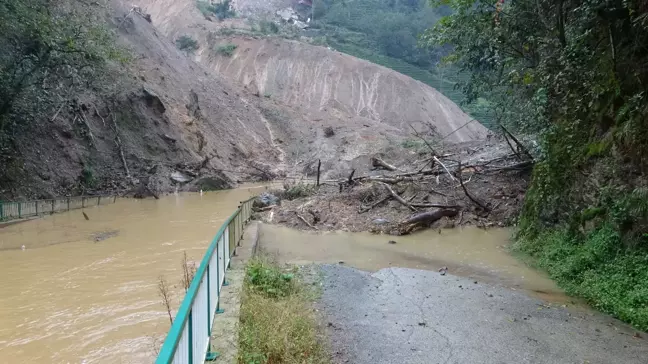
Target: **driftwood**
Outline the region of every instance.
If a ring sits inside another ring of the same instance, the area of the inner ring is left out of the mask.
[[[453,176],[445,165],[435,156],[433,158],[436,162],[440,164],[450,177],[452,181],[454,181],[456,180],[454,176]]]
[[[450,205],[434,204],[416,203],[412,203],[411,206],[421,208],[428,208],[432,207],[436,208],[455,209],[459,208],[461,206],[457,205]]]
[[[307,225],[311,228],[315,230],[319,230],[317,228],[310,223],[302,216],[296,212],[295,211],[296,216],[301,220]]]
[[[401,222],[400,225],[403,226],[414,224],[423,224],[428,225],[444,217],[455,217],[459,212],[455,209],[440,209],[433,211],[428,211],[416,214]]]
[[[428,211],[416,214],[403,221],[398,224],[397,228],[400,235],[405,235],[410,233],[418,229],[427,227],[434,222],[444,217],[453,217],[457,215],[458,211],[454,209],[440,209],[433,211]]]
[[[462,179],[461,172],[461,162],[459,162],[458,171],[460,184],[465,194],[468,198],[487,212],[491,211],[489,207],[485,204],[474,197],[469,193]]]
[[[414,207],[397,194],[389,185],[385,183],[380,183],[384,186],[394,199],[411,210],[415,212],[418,211]]]
[[[393,197],[392,196],[391,194],[390,194],[381,199],[369,206],[362,208],[357,212],[360,213],[364,213],[370,210],[383,203]]]
[[[393,165],[392,165],[377,157],[372,157],[371,159],[371,163],[372,167],[377,168],[381,167],[390,171],[395,171],[399,169]]]

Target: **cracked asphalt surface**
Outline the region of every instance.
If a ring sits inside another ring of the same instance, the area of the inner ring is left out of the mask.
[[[318,304],[330,342],[334,363],[374,364],[493,363],[572,363],[576,364],[617,363],[648,363],[648,341],[646,336],[607,316],[586,310],[551,306],[520,291],[486,284],[448,274],[444,276],[437,272],[400,268],[383,269],[373,274],[342,265],[321,265],[324,276],[322,296]]]

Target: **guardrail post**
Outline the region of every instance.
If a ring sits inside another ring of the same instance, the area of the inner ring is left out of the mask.
[[[82,208],[85,208],[85,197],[82,197]]]
[[[220,285],[220,260],[218,254],[219,254],[218,249],[218,245],[216,248],[216,252],[217,256],[216,259],[217,265],[216,269],[217,275],[217,297],[218,299],[216,307],[216,314],[220,314],[224,313],[224,310],[220,308],[220,290],[221,292]]]
[[[205,357],[205,361],[214,361],[221,355],[217,352],[211,351],[211,330],[212,322],[210,321],[211,315],[211,292],[210,275],[210,271],[211,265],[208,265],[207,268],[207,314],[208,322],[207,326],[208,332],[208,343],[207,352]]]
[[[193,364],[193,318],[192,311],[190,308],[188,319],[188,362],[189,364]]]
[[[100,205],[101,203],[101,196],[99,196],[98,199],[97,205]]]
[[[37,217],[39,212],[38,209],[39,201],[36,201],[34,202],[35,206],[35,211]]]
[[[53,199],[51,202],[51,214],[55,213],[54,212],[55,206],[55,201],[57,201]]]
[[[0,220],[1,222],[4,218],[4,212],[3,203],[0,199]]]
[[[18,217],[21,218],[22,216],[22,202],[18,202]]]

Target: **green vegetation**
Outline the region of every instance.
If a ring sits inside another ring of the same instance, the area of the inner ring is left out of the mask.
[[[7,168],[0,168],[0,185],[15,183],[22,178],[22,162],[18,147],[18,139],[34,130],[38,124],[48,119],[61,104],[90,89],[97,94],[109,88],[106,84],[115,84],[115,82],[102,82],[111,77],[110,66],[128,61],[128,53],[115,45],[113,32],[106,27],[104,13],[75,0],[48,1],[44,0],[5,0],[0,3],[0,165]]]
[[[317,329],[317,323],[311,303],[314,294],[296,276],[296,268],[285,270],[266,258],[257,258],[248,263],[244,288],[244,296],[242,301],[239,331],[239,339],[238,364],[270,364],[274,363],[297,364],[307,363],[318,364],[330,363],[328,356]]]
[[[183,35],[176,40],[176,46],[181,50],[187,53],[192,53],[196,51],[199,47],[198,42],[189,36],[187,35]]]
[[[452,7],[453,12],[422,36],[422,42],[433,47],[452,47],[452,51],[443,60],[471,76],[459,84],[469,101],[486,98],[498,121],[516,131],[537,135],[541,147],[535,152],[536,164],[519,223],[517,249],[527,253],[571,293],[585,298],[595,306],[643,329],[648,329],[648,186],[646,178],[648,147],[648,53],[644,50],[648,40],[648,8],[640,1],[569,1],[525,0],[514,2],[439,0],[435,5]]]
[[[280,32],[279,26],[273,21],[263,20],[259,22],[259,31],[264,34],[276,34]]]
[[[227,44],[218,46],[216,50],[217,52],[218,53],[228,57],[231,57],[238,46],[234,44],[230,43]]]
[[[206,1],[199,0],[197,3],[197,7],[204,16],[207,17],[215,16],[221,21],[227,18],[231,18],[236,15],[231,5],[231,0],[224,0],[220,3],[212,4],[210,2]]]
[[[94,171],[89,165],[85,165],[81,172],[80,177],[79,175],[79,180],[82,185],[87,188],[94,188],[97,182]]]
[[[306,197],[310,196],[316,192],[316,186],[312,184],[308,184],[304,182],[296,182],[298,183],[284,185],[284,191],[280,195],[281,199],[293,200],[299,198]]]

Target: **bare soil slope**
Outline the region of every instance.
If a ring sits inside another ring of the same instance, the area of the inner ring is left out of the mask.
[[[156,193],[169,191],[176,188],[170,174],[180,172],[190,181],[178,185],[181,189],[216,188],[228,187],[237,180],[248,180],[262,177],[260,170],[282,174],[283,153],[274,145],[267,123],[253,103],[247,100],[250,95],[191,61],[142,17],[117,3],[113,3],[114,9],[105,10],[110,23],[117,29],[119,42],[130,50],[133,60],[125,66],[116,64],[104,90],[88,90],[74,99],[54,104],[50,115],[35,115],[33,125],[16,140],[20,161],[6,167],[9,178],[0,188],[0,198],[44,198],[69,194],[133,190],[143,186]],[[127,175],[124,160],[129,170]]]
[[[210,56],[206,63],[224,76],[237,81],[250,89],[280,100],[286,104],[297,105],[310,110],[334,110],[349,115],[366,117],[395,127],[401,130],[408,130],[410,124],[419,130],[424,130],[428,124],[433,126],[438,136],[444,136],[472,120],[459,107],[436,90],[409,77],[388,69],[324,47],[310,45],[295,41],[273,38],[260,39],[239,37],[217,40],[216,44],[232,43],[239,46],[231,57],[216,53]],[[447,141],[462,142],[485,138],[486,130],[480,123],[473,122],[450,136]]]
[[[472,120],[460,108],[436,90],[418,81],[389,69],[326,48],[281,38],[227,37],[219,37],[218,29],[229,24],[207,20],[197,9],[194,1],[188,0],[142,0],[140,5],[152,16],[153,24],[172,40],[184,34],[198,40],[201,47],[194,55],[196,60],[219,74],[244,86],[253,93],[263,96],[268,96],[287,105],[298,107],[306,112],[317,111],[326,111],[334,115],[357,116],[381,122],[401,130],[409,130],[408,123],[420,130],[427,129],[428,124],[433,125],[438,136],[444,136]],[[482,139],[486,136],[486,129],[477,122],[473,122],[447,138],[452,142],[461,142]],[[231,56],[224,55],[216,51],[219,45],[236,43],[237,47]],[[250,2],[241,1],[237,5],[251,11]]]

